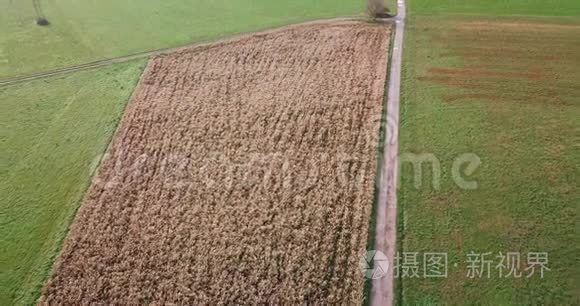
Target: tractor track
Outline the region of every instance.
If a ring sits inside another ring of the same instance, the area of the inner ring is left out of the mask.
[[[67,74],[68,73],[93,69],[113,64],[122,63],[138,59],[161,55],[169,54],[181,51],[185,49],[189,50],[194,49],[202,49],[225,43],[235,42],[249,37],[253,35],[264,35],[295,28],[314,25],[344,21],[363,21],[367,18],[359,17],[342,17],[338,18],[323,19],[288,25],[273,28],[261,31],[245,33],[226,38],[208,42],[192,43],[176,47],[158,49],[154,50],[139,52],[123,56],[99,60],[87,63],[59,68],[51,70],[8,78],[0,78],[0,87],[6,86],[49,77]]]

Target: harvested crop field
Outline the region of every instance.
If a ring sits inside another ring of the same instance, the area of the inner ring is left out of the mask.
[[[373,199],[390,30],[388,26],[355,22],[344,22],[296,27],[152,59],[127,109],[114,139],[87,194],[41,298],[42,303],[126,303],[232,304],[339,303],[362,303],[364,279],[359,267],[360,256],[365,251]]]

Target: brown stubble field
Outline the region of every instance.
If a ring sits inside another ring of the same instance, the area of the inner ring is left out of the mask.
[[[152,59],[129,105],[114,139],[87,194],[41,298],[41,303],[168,303],[193,304],[362,303],[364,279],[359,267],[360,256],[365,250],[373,199],[390,30],[388,26],[355,22],[344,22],[297,27],[194,50],[188,50]]]

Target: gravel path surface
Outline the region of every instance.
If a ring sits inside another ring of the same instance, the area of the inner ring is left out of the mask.
[[[371,292],[371,305],[389,306],[394,304],[395,293],[394,288],[394,271],[396,248],[397,229],[396,225],[397,217],[397,183],[399,162],[398,158],[399,150],[399,113],[402,63],[406,9],[405,0],[398,0],[397,15],[395,19],[395,32],[390,67],[387,107],[387,127],[385,147],[379,191],[376,227],[375,250],[384,253],[389,261],[390,266],[385,277],[373,280]]]

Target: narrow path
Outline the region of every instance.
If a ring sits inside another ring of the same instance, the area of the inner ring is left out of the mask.
[[[394,261],[396,250],[397,229],[396,225],[397,213],[397,194],[398,160],[399,112],[402,62],[406,9],[405,0],[398,0],[397,7],[397,15],[395,19],[395,33],[390,68],[387,108],[387,122],[385,147],[381,172],[376,225],[375,250],[380,251],[386,255],[390,265],[385,277],[373,280],[370,300],[370,304],[374,306],[390,306],[394,304],[395,293],[394,286]]]
[[[365,19],[361,17],[340,17],[336,18],[323,19],[294,24],[268,29],[261,31],[245,33],[236,35],[226,38],[210,42],[194,43],[171,48],[165,48],[154,50],[140,52],[123,56],[95,61],[93,62],[70,66],[31,74],[5,78],[0,78],[0,87],[53,76],[66,74],[72,72],[91,69],[113,64],[126,62],[137,59],[177,52],[183,49],[210,47],[222,43],[234,42],[254,35],[258,35],[281,31],[293,28],[311,25],[337,22],[344,21],[359,21]]]

